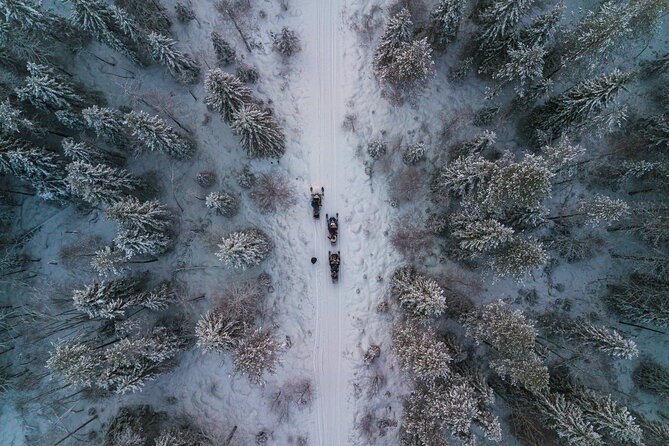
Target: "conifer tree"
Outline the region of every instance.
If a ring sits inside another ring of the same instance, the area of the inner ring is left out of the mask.
[[[137,39],[137,31],[136,27],[120,8],[115,8],[100,0],[64,0],[72,6],[72,13],[69,19],[73,25],[89,33],[98,41],[123,54],[133,62],[139,64],[139,57],[132,38]]]
[[[301,50],[300,40],[295,31],[285,27],[283,27],[280,33],[271,33],[270,36],[273,41],[273,49],[286,57],[289,57],[295,54]]]
[[[437,316],[441,315],[446,309],[446,300],[443,289],[434,280],[419,273],[411,266],[404,266],[395,271],[391,280],[391,291],[394,297],[398,299],[401,307],[411,315],[419,318]]]
[[[417,164],[425,158],[426,150],[425,144],[422,142],[417,142],[406,147],[402,155],[402,159],[405,164],[412,165]]]
[[[225,121],[229,123],[233,121],[233,115],[238,112],[245,106],[252,103],[254,99],[251,91],[240,79],[233,75],[227,73],[220,69],[216,68],[208,71],[205,76],[204,85],[206,95],[205,102],[210,108],[222,114]]]
[[[138,304],[138,297],[141,293],[141,289],[142,281],[135,277],[127,277],[109,281],[95,282],[82,289],[73,291],[73,296],[74,306],[77,310],[87,314],[91,318],[97,318],[114,319],[124,316],[127,308]]]
[[[452,220],[453,231],[452,235],[459,240],[459,246],[465,250],[474,253],[486,253],[500,248],[513,239],[514,230],[493,219],[477,220],[473,220],[461,214],[457,214]]]
[[[157,256],[167,251],[171,244],[172,238],[170,234],[165,232],[152,231],[148,232],[136,227],[131,227],[121,226],[114,240],[116,246],[125,253],[127,260],[136,256],[147,255]]]
[[[609,436],[625,444],[629,444],[642,445],[642,431],[635,418],[626,407],[619,404],[612,399],[610,395],[601,395],[591,390],[585,389],[576,393],[574,401],[583,412],[584,416],[597,428],[601,431],[603,431]]]
[[[634,273],[628,278],[620,282],[607,284],[608,291],[604,296],[604,300],[609,308],[619,314],[634,321],[669,328],[669,301],[664,297],[669,290],[666,280],[655,276],[651,273]]]
[[[131,111],[124,116],[124,125],[130,130],[133,137],[139,142],[140,146],[138,152],[146,151],[163,153],[176,159],[186,159],[191,157],[194,151],[194,147],[191,141],[180,135],[160,117],[156,116],[152,116],[145,112],[141,111]]]
[[[247,376],[252,383],[260,384],[264,384],[263,374],[268,373],[273,374],[279,361],[278,352],[281,345],[279,341],[274,337],[270,331],[258,328],[252,331],[241,339],[235,350],[234,366],[236,371]]]
[[[405,7],[389,20],[375,52],[373,64],[377,75],[394,60],[395,53],[399,49],[401,45],[411,41],[413,24],[411,20],[410,13]]]
[[[228,236],[223,238],[221,242],[218,246],[219,250],[215,255],[228,266],[241,269],[246,269],[257,265],[268,257],[273,249],[273,244],[267,235],[260,230],[251,228],[232,233]]]
[[[430,16],[429,33],[432,44],[439,49],[443,49],[456,38],[465,5],[464,0],[441,0],[432,12]]]
[[[148,30],[166,35],[169,35],[172,22],[168,16],[166,8],[157,0],[114,0],[115,4],[124,9],[135,18],[136,22]]]
[[[543,46],[537,45],[530,47],[520,43],[516,47],[508,50],[506,63],[504,63],[500,69],[493,74],[493,78],[501,82],[503,85],[507,83],[515,83],[515,93],[520,97],[524,96],[528,87],[543,76],[544,62],[546,51]]]
[[[22,110],[12,105],[8,98],[0,104],[0,133],[3,133],[7,135],[14,135],[21,132],[29,132],[33,131],[34,127],[33,123],[29,119],[22,117]]]
[[[195,330],[197,341],[197,345],[204,351],[211,351],[222,352],[234,349],[237,345],[241,336],[244,332],[246,328],[244,323],[233,319],[227,315],[220,311],[213,311],[208,313],[198,321]]]
[[[417,379],[430,379],[447,376],[451,373],[450,365],[452,358],[447,345],[438,339],[434,330],[428,327],[422,331],[417,324],[410,323],[397,325],[393,330],[392,335],[393,345],[398,357],[402,369],[413,374]]]
[[[176,41],[166,36],[153,32],[147,36],[147,43],[152,57],[156,62],[165,67],[174,78],[180,82],[187,84],[191,84],[196,81],[200,73],[200,65],[189,55],[182,52],[176,48]]]
[[[566,400],[562,394],[550,394],[542,397],[540,401],[540,410],[551,428],[555,430],[560,438],[564,440],[569,446],[605,446],[600,434],[596,432],[592,424],[586,420],[581,409],[577,405]]]
[[[103,248],[96,251],[93,260],[91,260],[91,266],[99,276],[104,277],[115,275],[115,276],[120,275],[125,272],[127,268],[124,265],[127,260],[125,254],[114,246],[106,246]]]
[[[111,143],[116,143],[122,145],[127,144],[127,132],[123,122],[123,115],[115,109],[100,107],[94,105],[82,110],[82,116],[86,125],[93,130],[98,138],[101,138]]]
[[[104,204],[112,204],[120,200],[137,189],[140,184],[139,180],[126,171],[122,169],[115,168],[101,164],[94,165],[79,161],[75,161],[66,167],[67,174],[66,178],[70,192],[88,203],[93,205]]]
[[[109,157],[106,153],[99,150],[82,141],[76,141],[72,138],[64,138],[61,143],[64,153],[70,160],[83,162],[89,164],[103,164],[110,161]]]
[[[235,216],[239,209],[240,201],[238,197],[229,193],[220,191],[215,191],[208,194],[205,200],[206,207],[213,210],[218,215],[229,217]]]
[[[0,172],[13,175],[33,187],[42,199],[61,202],[69,197],[68,187],[65,177],[64,161],[56,154],[35,146],[27,142],[11,137],[0,137]]]
[[[84,386],[90,386],[94,384],[98,376],[101,358],[101,354],[89,345],[78,341],[67,343],[62,341],[54,345],[55,349],[51,352],[46,364],[47,368],[53,373],[61,375],[67,384],[78,384]]]
[[[18,26],[21,30],[46,32],[50,30],[53,24],[54,18],[49,14],[45,12],[40,8],[40,4],[36,1],[30,0],[0,0],[0,14],[6,23]]]
[[[558,138],[571,128],[584,123],[588,119],[596,117],[614,102],[621,88],[632,80],[636,74],[629,72],[625,73],[615,70],[610,74],[601,76],[595,79],[583,81],[560,95],[551,97],[543,106],[539,107],[533,112],[532,125],[536,131],[544,137],[550,140]]]
[[[594,325],[582,319],[578,319],[570,322],[565,322],[565,327],[560,329],[560,331],[565,331],[567,336],[570,340],[576,341],[593,348],[615,358],[632,359],[637,356],[639,353],[636,343],[629,339],[624,338],[618,331],[608,329],[604,327]]]
[[[527,47],[531,48],[537,46],[543,47],[548,44],[558,27],[564,12],[564,4],[558,4],[546,13],[539,16],[532,21],[530,25],[519,32],[519,41]]]
[[[236,56],[236,51],[232,47],[223,37],[218,31],[212,31],[211,36],[212,41],[217,58],[220,63],[224,65],[229,65],[235,62]]]
[[[538,240],[531,238],[525,239],[518,237],[514,237],[502,250],[494,252],[490,261],[490,265],[494,274],[501,277],[511,277],[520,281],[530,272],[544,265],[548,261],[548,256],[542,244]]]
[[[456,197],[463,197],[471,193],[490,175],[495,165],[478,154],[473,154],[468,156],[458,158],[436,172],[432,185],[432,189],[437,195]]]
[[[269,111],[263,109],[253,104],[248,104],[233,114],[233,120],[231,125],[234,132],[240,136],[242,145],[250,156],[255,158],[262,157],[280,157],[285,153],[286,147],[285,135]]]
[[[146,201],[142,202],[136,198],[132,197],[127,197],[113,204],[106,209],[106,217],[111,220],[118,222],[121,226],[129,228],[135,228],[145,232],[164,232],[168,231],[171,225],[172,215],[168,208],[157,200]]]
[[[432,59],[432,49],[429,44],[427,38],[425,38],[401,44],[394,52],[392,61],[382,68],[378,74],[379,78],[398,88],[405,89],[410,89],[432,76],[434,72],[434,63]]]
[[[629,205],[620,199],[613,199],[604,195],[596,194],[580,203],[578,212],[585,216],[591,224],[597,224],[604,221],[607,225],[617,221],[624,216],[629,213]]]
[[[526,155],[524,159],[518,162],[510,163],[498,163],[491,176],[485,193],[484,206],[492,212],[512,208],[534,208],[539,206],[542,200],[550,195],[552,188],[551,178],[555,175],[545,164],[543,158],[530,155]]]
[[[53,69],[45,65],[28,62],[27,67],[29,74],[25,79],[24,86],[16,88],[16,93],[19,99],[27,102],[40,109],[53,111],[84,106],[86,101],[78,91],[74,85],[55,73]]]

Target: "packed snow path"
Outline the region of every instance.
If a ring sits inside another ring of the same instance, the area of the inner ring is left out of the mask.
[[[346,220],[347,215],[342,197],[347,188],[343,174],[343,152],[350,152],[339,130],[346,91],[339,85],[340,75],[339,69],[343,64],[337,40],[340,7],[337,0],[305,0],[303,4],[304,19],[307,26],[304,75],[307,103],[304,107],[304,131],[303,143],[309,154],[309,170],[311,174],[311,183],[315,188],[326,187],[320,220],[313,220],[313,249],[318,261],[311,276],[310,289],[315,308],[313,362],[317,395],[315,412],[316,422],[313,442],[319,445],[347,445],[353,413],[347,406],[347,397],[350,393],[347,382],[347,362],[344,356],[343,346],[349,321],[345,309],[352,281],[348,276],[352,270],[348,267],[350,251],[347,241]],[[325,213],[333,214],[340,212],[341,229],[337,245],[332,247],[326,237]],[[327,257],[330,249],[341,250],[342,262],[340,282],[333,284],[329,276]]]

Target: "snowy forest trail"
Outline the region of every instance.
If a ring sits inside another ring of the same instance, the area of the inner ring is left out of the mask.
[[[315,188],[325,187],[321,218],[313,221],[313,251],[318,260],[311,275],[309,287],[315,306],[314,330],[314,342],[312,356],[316,390],[315,431],[312,437],[316,445],[343,445],[348,443],[347,439],[352,421],[352,413],[347,407],[348,383],[348,366],[343,349],[349,324],[345,306],[345,301],[350,285],[347,266],[348,256],[344,202],[342,195],[346,189],[345,180],[342,176],[342,157],[337,154],[347,149],[339,146],[345,140],[338,135],[345,95],[339,81],[338,67],[342,66],[343,53],[339,52],[338,42],[339,8],[338,0],[305,1],[303,9],[308,30],[308,43],[305,49],[306,63],[304,76],[307,102],[304,107],[304,135],[303,142],[309,154],[310,183]],[[327,236],[325,213],[332,214],[340,213],[342,227],[337,245],[331,246]],[[342,260],[341,278],[337,284],[330,281],[328,269],[328,251],[332,250],[341,250]]]

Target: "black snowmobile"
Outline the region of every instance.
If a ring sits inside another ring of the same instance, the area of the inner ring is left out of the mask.
[[[328,228],[328,239],[332,245],[336,244],[337,240],[338,230],[338,212],[334,217],[330,217],[326,213],[326,217]]]
[[[320,192],[316,191],[316,192],[313,191],[313,187],[310,187],[311,195],[311,206],[313,210],[313,216],[316,220],[320,218],[320,211],[322,204],[324,193],[324,187],[321,187]]]
[[[337,282],[339,277],[340,256],[340,251],[337,251],[337,253],[333,253],[329,251],[329,262],[331,278],[333,283]]]

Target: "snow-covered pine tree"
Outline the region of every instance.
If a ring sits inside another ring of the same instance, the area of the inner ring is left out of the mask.
[[[108,281],[95,282],[82,289],[73,291],[73,298],[74,306],[77,310],[87,314],[91,318],[115,319],[124,316],[127,309],[140,303],[142,280],[137,277],[126,277]]]
[[[463,322],[467,330],[467,334],[473,337],[477,344],[488,343],[495,351],[497,358],[492,364],[493,368],[502,376],[507,378],[513,383],[519,383],[529,390],[535,392],[540,391],[548,385],[548,370],[534,350],[536,331],[532,322],[527,320],[521,310],[510,310],[502,300],[485,305],[479,310],[466,315]]]
[[[207,195],[205,202],[206,207],[213,210],[218,215],[229,217],[236,215],[239,209],[240,203],[239,197],[223,191],[214,191]]]
[[[101,138],[111,143],[117,144],[123,147],[127,145],[128,134],[123,122],[123,115],[117,110],[93,105],[93,106],[83,109],[81,113],[86,125],[93,130],[98,138]]]
[[[300,40],[295,31],[284,26],[279,33],[271,33],[270,36],[273,42],[273,49],[285,57],[289,57],[299,52],[301,48]]]
[[[519,33],[519,41],[527,47],[544,46],[548,44],[558,28],[564,12],[564,5],[559,3],[546,13],[539,16],[531,22],[529,26],[523,29]]]
[[[158,200],[151,200],[142,202],[136,198],[132,197],[128,197],[113,204],[106,209],[106,218],[118,222],[121,226],[129,228],[136,228],[145,232],[165,232],[169,230],[172,222],[172,215],[168,208]]]
[[[475,254],[485,253],[499,249],[512,240],[515,232],[512,228],[506,226],[496,220],[492,219],[479,220],[473,219],[467,215],[460,213],[452,217],[451,221],[451,225],[453,229],[452,236],[459,240],[459,244],[460,248]]]
[[[489,43],[498,42],[508,38],[523,16],[527,13],[534,3],[534,0],[494,0],[481,14],[480,19],[482,28],[477,38],[483,42]]]
[[[382,81],[385,81],[397,88],[404,89],[410,89],[425,81],[434,74],[434,63],[432,57],[432,49],[426,37],[424,38],[401,44],[394,52],[392,61],[382,68],[377,74]]]
[[[210,311],[196,323],[195,333],[197,338],[197,345],[204,351],[211,351],[222,352],[234,349],[242,336],[246,329],[245,323],[229,317],[230,316],[221,311]]]
[[[200,73],[200,64],[188,54],[181,51],[176,48],[176,41],[168,37],[158,33],[153,32],[147,36],[147,43],[153,60],[166,68],[171,75],[178,81],[187,84],[191,84],[196,81]]]
[[[12,105],[8,98],[0,104],[0,132],[9,135],[14,135],[21,132],[32,132],[34,129],[34,125],[29,119],[22,117],[22,110]]]
[[[495,165],[478,154],[473,154],[468,156],[458,158],[452,161],[447,165],[436,171],[432,184],[432,191],[439,196],[463,197],[473,192],[493,171]]]
[[[669,110],[667,113],[656,115],[642,121],[642,125],[639,131],[640,135],[647,140],[650,148],[662,150],[669,150]]]
[[[0,137],[0,173],[11,174],[33,187],[41,198],[58,202],[62,202],[69,197],[68,186],[65,180],[65,161],[57,154],[35,146],[28,142],[11,137]]]
[[[493,74],[493,78],[499,81],[503,85],[509,83],[513,83],[516,94],[520,97],[524,96],[528,87],[542,77],[546,52],[545,48],[540,45],[529,47],[520,42],[517,46],[508,50],[506,62]],[[496,87],[497,91],[500,86]]]
[[[396,14],[390,18],[382,35],[374,55],[373,65],[378,77],[382,71],[394,61],[396,52],[402,44],[411,42],[413,26],[410,13],[405,7]]]
[[[123,169],[115,168],[102,164],[94,165],[79,161],[76,161],[66,166],[67,175],[66,180],[71,193],[88,203],[94,205],[105,204],[103,205],[112,204],[120,200],[137,189],[142,182]]]
[[[41,9],[40,2],[32,0],[0,0],[0,16],[2,16],[5,23],[18,27],[23,30],[30,31],[46,32],[50,30],[53,24],[54,20],[52,16]]]
[[[584,389],[577,392],[573,401],[582,410],[584,417],[590,421],[595,427],[604,432],[609,436],[625,444],[643,445],[642,438],[642,430],[634,416],[629,411],[626,407],[621,405],[612,399],[610,395],[602,395],[588,389]]]
[[[633,371],[632,377],[633,381],[638,387],[646,392],[662,397],[669,397],[669,370],[661,364],[649,357],[644,357]]]
[[[235,268],[246,269],[257,265],[267,258],[273,249],[273,245],[269,237],[263,232],[258,229],[252,228],[232,233],[222,239],[221,244],[218,245],[219,250],[215,255],[228,266]]]
[[[127,269],[124,265],[127,259],[122,251],[113,246],[106,246],[101,249],[96,251],[92,261],[91,262],[91,266],[99,276],[104,277],[123,274]]]
[[[132,135],[140,144],[138,152],[147,151],[153,152],[155,151],[163,153],[175,159],[187,159],[192,156],[195,148],[192,142],[178,133],[162,119],[158,116],[154,116],[142,111],[132,111],[124,115],[123,124],[131,131]]]
[[[646,446],[663,446],[669,443],[669,426],[660,421],[644,419],[642,423],[643,435],[643,444]]]
[[[617,282],[607,284],[608,292],[603,297],[608,307],[615,312],[634,321],[651,324],[657,326],[669,328],[669,302],[664,297],[669,291],[669,287],[663,279],[648,273],[634,273],[627,279]]]
[[[286,147],[285,135],[270,112],[254,104],[247,104],[233,114],[233,120],[231,125],[234,132],[240,136],[241,144],[250,156],[255,158],[264,157],[280,157],[285,153]]]
[[[429,31],[428,31],[432,45],[437,49],[443,50],[450,43],[456,39],[466,1],[460,0],[440,0],[440,1],[430,15]]]
[[[402,159],[404,163],[410,165],[414,165],[425,159],[426,151],[426,145],[422,142],[419,142],[408,145],[402,154]]]
[[[447,344],[438,339],[433,329],[429,327],[422,329],[416,324],[410,322],[397,325],[392,332],[393,345],[398,357],[400,365],[406,372],[412,373],[415,378],[422,380],[444,377],[451,373],[450,365],[452,358]]]
[[[246,105],[254,102],[253,94],[249,88],[237,77],[217,68],[208,71],[205,76],[204,85],[206,95],[205,102],[210,108],[222,114],[224,119],[227,123],[231,123],[234,115]]]
[[[110,161],[110,158],[107,153],[91,146],[85,142],[81,141],[77,141],[72,138],[64,138],[61,142],[64,154],[72,161],[78,161],[94,165],[99,164],[103,164]]]
[[[631,35],[633,31],[630,25],[634,11],[627,3],[620,3],[616,1],[610,0],[601,4],[597,10],[587,11],[585,15],[571,32],[565,34],[565,41],[560,43],[559,47],[563,53],[562,60],[563,64],[588,57],[595,57],[604,55],[623,39]]]
[[[141,63],[133,40],[138,35],[132,34],[137,32],[136,26],[130,22],[130,18],[126,16],[120,8],[114,8],[102,0],[64,0],[72,6],[70,21],[73,25],[89,33],[97,40],[124,55],[137,64]]]
[[[236,56],[236,51],[232,47],[223,37],[219,32],[214,30],[211,34],[211,38],[213,45],[215,53],[219,62],[224,65],[229,65],[235,62]]]
[[[639,352],[635,342],[625,338],[616,330],[611,330],[601,326],[596,326],[582,319],[578,319],[567,326],[567,336],[573,340],[589,346],[597,350],[607,354],[615,358],[632,359],[638,356]]]
[[[550,140],[557,139],[574,126],[582,124],[588,119],[596,117],[615,101],[620,90],[635,77],[635,72],[622,72],[615,69],[611,74],[603,75],[594,79],[584,81],[576,85],[560,95],[551,97],[544,105],[536,108],[532,114],[531,123],[533,128]]]
[[[136,227],[127,227],[121,226],[114,240],[115,245],[124,252],[127,259],[142,255],[150,255],[155,256],[165,253],[172,243],[172,237],[166,232],[152,231],[148,232]]]
[[[520,281],[530,272],[544,265],[548,261],[548,256],[541,242],[533,238],[526,238],[514,237],[502,250],[495,252],[490,261],[490,265],[494,274],[501,277],[511,277]]]
[[[542,414],[551,428],[555,430],[560,438],[569,446],[605,446],[601,436],[594,428],[590,422],[586,420],[581,409],[575,404],[568,401],[560,394],[548,394],[541,397],[539,405]]]
[[[100,365],[102,357],[101,353],[87,344],[77,340],[67,343],[62,340],[54,345],[54,350],[50,352],[49,357],[46,362],[47,367],[51,373],[61,375],[67,384],[75,384],[83,386],[90,386],[95,383],[100,372]]]
[[[405,266],[396,270],[391,279],[391,291],[393,295],[399,302],[401,307],[413,317],[421,318],[437,316],[441,315],[447,308],[446,298],[443,290],[436,281],[417,272],[413,266]]]
[[[187,23],[195,19],[196,19],[196,15],[192,5],[190,2],[177,2],[175,5],[175,11],[177,20],[183,23]]]
[[[589,223],[595,225],[603,222],[607,225],[617,221],[629,213],[629,205],[621,199],[614,199],[601,194],[596,194],[591,197],[583,201],[579,205],[578,212],[586,217]]]
[[[252,383],[259,384],[264,384],[263,374],[268,373],[273,374],[279,361],[279,349],[283,346],[273,335],[271,331],[259,328],[251,331],[241,338],[235,349],[234,366],[236,371],[247,376]]]
[[[169,35],[172,22],[169,17],[166,8],[157,0],[114,0],[115,4],[124,9],[135,18],[136,22],[144,28],[148,30],[166,35]]]
[[[24,85],[15,89],[16,94],[20,100],[27,102],[40,109],[47,111],[53,111],[86,106],[86,101],[73,84],[66,80],[61,76],[56,74],[52,68],[45,65],[28,62],[27,69],[29,74],[25,79]]]
[[[494,131],[485,130],[473,138],[462,141],[452,146],[449,151],[449,159],[454,160],[463,157],[467,157],[471,155],[480,155],[488,149],[492,148],[496,142],[497,136]]]

